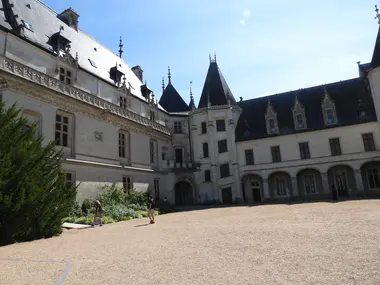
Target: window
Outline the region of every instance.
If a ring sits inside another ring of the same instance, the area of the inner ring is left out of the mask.
[[[304,186],[305,194],[315,194],[317,193],[316,188],[315,178],[314,174],[307,174],[303,176],[303,182]]]
[[[24,27],[33,32],[33,26],[32,25],[28,23],[23,20],[20,21],[22,22]]]
[[[325,110],[326,114],[326,125],[336,124],[335,123],[335,119],[334,110],[331,108]]]
[[[22,113],[22,115],[27,121],[25,125],[24,124],[23,129],[25,133],[29,131],[31,128],[31,126],[35,124],[36,126],[35,130],[35,134],[34,139],[37,139],[41,134],[41,114],[37,112],[28,109],[24,109]]]
[[[367,174],[367,177],[369,189],[376,189],[380,188],[380,169],[376,168],[370,168],[366,170]]]
[[[225,122],[225,120],[216,120],[216,124],[217,132],[222,132],[226,131]]]
[[[230,176],[229,164],[227,163],[228,164],[224,164],[220,165],[220,177],[222,178]]]
[[[303,115],[301,114],[297,114],[296,117],[297,128],[299,129],[303,129],[304,128],[304,124]]]
[[[211,174],[210,170],[205,170],[204,172],[204,176],[205,182],[210,182],[211,180]]]
[[[151,140],[150,143],[150,161],[151,163],[155,163],[155,153],[156,155],[155,148],[156,144],[155,141]]]
[[[55,139],[56,145],[62,146],[65,147],[69,147],[69,117],[64,115],[58,114],[56,114],[55,134]]]
[[[124,131],[120,131],[119,134],[119,157],[122,158],[128,159],[129,157],[129,139],[130,141],[129,133]]]
[[[201,130],[202,134],[206,134],[207,132],[207,127],[206,122],[202,122],[201,125]]]
[[[157,178],[155,178],[154,181],[154,187],[155,199],[157,202],[160,198],[160,183],[159,185],[160,180]]]
[[[275,120],[273,119],[269,119],[268,124],[269,122],[269,127],[270,133],[276,133]]]
[[[272,158],[272,162],[281,162],[281,158],[280,147],[278,146],[272,146],[271,149]]]
[[[278,196],[285,196],[287,195],[287,191],[286,180],[284,177],[276,177],[275,180],[276,188],[276,192]]]
[[[182,123],[178,121],[174,122],[174,133],[182,133]]]
[[[59,80],[65,83],[70,85],[72,81],[72,72],[63,68],[64,67],[60,67],[59,78]]]
[[[65,177],[66,181],[66,185],[69,187],[71,187],[75,185],[74,177],[74,173],[70,172],[66,172]]]
[[[93,60],[89,59],[88,59],[91,65],[95,68],[97,68],[97,66],[95,62]]]
[[[122,179],[123,183],[123,187],[124,191],[130,193],[130,192],[133,188],[132,184],[132,180],[131,177],[123,176]]]
[[[119,100],[119,104],[121,108],[126,109],[127,109],[128,106],[128,102],[127,98],[126,98],[122,96],[120,96]]]
[[[333,156],[341,155],[343,153],[341,152],[340,139],[338,138],[332,138],[330,139],[329,139],[331,154]]]
[[[164,147],[162,147],[162,159],[163,161],[167,160],[167,158],[168,148]]]
[[[203,156],[204,158],[208,158],[209,156],[209,152],[208,143],[203,143]]]
[[[299,143],[299,147],[301,159],[309,159],[310,157],[310,153],[309,146],[308,142],[301,142],[303,143]]]
[[[225,138],[224,140],[218,141],[218,149],[219,153],[223,153],[228,151],[227,146],[227,141]]]
[[[246,164],[249,165],[254,165],[254,157],[253,150],[251,149],[247,149],[249,150],[245,150],[245,156]]]
[[[149,118],[151,121],[155,121],[155,112],[151,110],[149,112]]]
[[[364,146],[364,150],[367,152],[371,151],[375,151],[376,149],[373,134],[371,133],[364,133],[366,134],[362,134],[362,137]]]

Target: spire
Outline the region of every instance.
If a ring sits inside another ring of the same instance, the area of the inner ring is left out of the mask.
[[[380,17],[379,10],[377,6],[378,5],[375,5],[375,9],[376,15],[374,19],[377,19],[379,24],[380,24]]]
[[[191,110],[195,110],[196,108],[194,101],[194,98],[192,92],[192,81],[190,81],[190,100],[189,107]]]
[[[164,92],[165,88],[164,76],[163,78],[162,76],[162,92]]]
[[[216,64],[216,51],[214,49],[214,61]]]
[[[118,48],[119,46],[119,57],[122,58],[123,50],[123,46],[122,37],[120,36],[119,44]]]
[[[211,54],[209,52],[209,60],[211,64],[212,61]]]
[[[168,68],[168,84],[172,83],[171,82],[171,76],[170,65]]]

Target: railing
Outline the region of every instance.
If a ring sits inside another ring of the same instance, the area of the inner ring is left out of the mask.
[[[67,84],[59,80],[46,75],[27,66],[18,62],[0,55],[0,69],[38,84],[53,90],[101,109],[106,110],[116,115],[132,121],[141,125],[148,126],[157,131],[170,135],[170,130],[166,127],[140,115],[131,111],[120,107],[94,95]]]

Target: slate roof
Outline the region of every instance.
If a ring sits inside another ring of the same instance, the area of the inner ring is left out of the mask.
[[[372,68],[376,68],[376,67],[380,66],[380,26],[379,24],[379,28],[375,44],[375,46],[371,62],[371,66]]]
[[[18,16],[16,20],[19,25],[23,25],[23,21],[30,25],[33,31],[25,28],[25,38],[40,47],[53,53],[53,48],[48,42],[51,36],[59,32],[62,25],[64,29],[60,32],[64,37],[71,41],[70,55],[75,58],[77,52],[80,68],[92,74],[115,87],[114,81],[110,77],[110,68],[114,67],[117,63],[118,70],[125,74],[126,78],[126,82],[131,84],[131,91],[134,96],[143,101],[147,100],[142,96],[140,88],[142,84],[139,79],[122,59],[112,51],[81,30],[76,31],[57,18],[57,13],[39,1],[37,0],[4,0],[0,2],[0,8],[3,8],[3,3],[10,2],[13,4],[12,10],[14,14]],[[5,18],[4,12],[0,12],[0,24],[3,28],[10,29],[10,24],[4,24]],[[96,63],[96,68],[91,64],[90,60]],[[115,39],[115,47],[119,40]],[[161,106],[158,107],[163,110]]]
[[[238,104],[243,110],[238,122],[236,129],[236,141],[242,141],[276,136],[308,131],[312,131],[329,128],[324,125],[323,115],[321,106],[324,95],[324,85],[304,89],[239,102]],[[338,124],[330,127],[338,127],[368,122],[377,120],[374,106],[371,94],[367,87],[365,79],[361,78],[332,83],[325,86],[327,91],[334,102],[338,120]],[[294,105],[296,95],[305,109],[307,124],[308,129],[296,131],[294,125],[292,109]],[[265,117],[269,99],[276,113],[279,127],[279,135],[268,135],[266,127]],[[361,118],[358,111],[359,99],[361,100],[367,115],[366,119]]]
[[[227,105],[229,99],[231,105],[236,105],[236,101],[231,91],[218,66],[216,60],[210,62],[210,63],[206,78],[200,99],[199,101],[198,108],[204,108],[208,106],[208,100],[210,101],[210,105],[213,106],[223,105]]]
[[[190,111],[190,109],[183,99],[179,94],[172,84],[170,80],[169,82],[165,89],[164,90],[162,95],[159,101],[159,103],[167,112],[172,113],[185,112]]]

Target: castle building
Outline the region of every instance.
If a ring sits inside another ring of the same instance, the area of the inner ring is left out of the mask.
[[[129,67],[122,57],[123,45],[121,38],[117,55],[81,30],[78,24],[79,15],[71,8],[57,14],[38,0],[1,0],[0,5],[0,98],[8,107],[15,103],[22,108],[28,124],[37,123],[39,132],[44,138],[44,145],[53,140],[64,153],[62,164],[68,183],[78,183],[78,201],[96,197],[105,184],[151,192],[159,201],[165,198],[173,204],[184,205],[219,202],[224,204],[281,200],[312,200],[331,196],[331,186],[335,186],[342,197],[369,196],[380,194],[380,60],[380,33],[378,34],[371,63],[358,64],[359,74],[357,78],[249,100],[236,100],[215,58],[211,59],[198,105],[196,106],[190,87],[190,102],[186,103],[176,90],[169,69],[167,85],[163,89],[159,101],[143,78],[143,69],[139,66]]]

